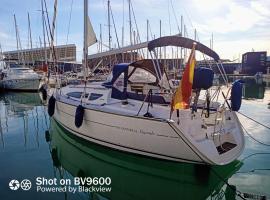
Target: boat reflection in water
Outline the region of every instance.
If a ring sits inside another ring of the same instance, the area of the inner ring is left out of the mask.
[[[149,199],[205,199],[209,198],[218,199],[235,199],[235,192],[229,187],[225,183],[235,172],[239,170],[242,165],[241,161],[235,161],[228,165],[222,166],[213,166],[199,165],[160,160],[126,153],[114,150],[91,143],[76,136],[71,133],[67,132],[57,122],[52,119],[50,130],[46,135],[46,139],[50,142],[50,149],[54,166],[60,174],[60,177],[68,176],[79,177],[111,177],[111,192],[84,194],[91,199]]]
[[[244,79],[243,96],[246,99],[264,99],[265,89],[265,83],[263,82],[257,82],[256,79],[251,78],[247,78],[245,79]]]
[[[34,109],[35,107],[43,105],[40,97],[38,93],[19,92],[7,92],[9,93],[1,94],[0,96],[0,100],[2,100],[9,113],[9,115],[15,115],[13,114],[23,115],[23,112],[26,112]]]
[[[42,102],[38,93],[32,93],[22,92],[18,93],[14,92],[8,92],[4,94],[0,94],[0,125],[1,145],[5,148],[5,143],[9,142],[5,140],[10,134],[21,135],[22,132],[24,136],[24,146],[26,147],[33,148],[32,144],[27,144],[33,140],[39,148],[39,134],[44,126],[48,127],[47,117],[46,114],[45,107],[42,106]],[[18,142],[22,142],[19,140],[18,138]]]

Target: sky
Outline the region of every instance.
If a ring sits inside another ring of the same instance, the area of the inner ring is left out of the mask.
[[[267,51],[270,56],[270,0],[131,0],[140,36],[142,42],[146,40],[146,20],[149,20],[152,36],[159,37],[160,33],[159,28],[159,22],[161,19],[161,36],[178,34],[182,15],[184,23],[187,28],[188,37],[194,38],[194,30],[196,29],[199,41],[208,46],[210,45],[210,40],[212,33],[214,39],[213,48],[219,54],[222,59],[229,59],[234,60],[240,58],[243,53],[250,51]],[[33,46],[40,47],[39,37],[43,40],[41,16],[41,5],[40,0],[0,0],[0,41],[3,51],[16,50],[16,40],[13,15],[14,13],[16,16],[22,47],[29,48],[28,35],[28,29],[27,12],[29,12],[31,22]],[[77,48],[77,61],[81,59],[83,40],[83,0],[58,0],[57,26],[56,29],[56,44],[59,45],[70,43],[76,44]],[[89,16],[93,25],[94,30],[98,39],[100,38],[100,26],[101,24],[103,43],[108,44],[107,0],[89,0]],[[111,0],[111,6],[120,43],[122,38],[122,27],[124,23],[124,45],[129,45],[129,30],[128,7],[127,0]],[[52,17],[54,0],[46,0],[48,8],[48,13]],[[113,24],[111,28],[113,44],[116,48],[116,38]],[[97,53],[97,45],[89,48],[89,54]],[[70,30],[68,31],[70,15]],[[135,28],[134,18],[132,25]]]

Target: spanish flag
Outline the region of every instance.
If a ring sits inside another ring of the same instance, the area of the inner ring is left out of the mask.
[[[181,80],[178,87],[175,92],[172,99],[171,104],[171,115],[174,110],[183,109],[187,109],[189,108],[190,98],[192,92],[192,88],[194,73],[194,69],[196,64],[195,53],[195,49],[196,43],[194,43],[193,46],[192,50],[187,63]]]

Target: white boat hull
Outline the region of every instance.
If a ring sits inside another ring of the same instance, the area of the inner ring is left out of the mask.
[[[202,163],[215,164],[203,155],[187,140],[183,134],[179,132],[172,122],[162,120],[142,118],[144,117],[127,116],[90,109],[85,109],[83,125],[79,128],[76,128],[74,121],[75,120],[74,115],[76,110],[76,106],[57,101],[55,109],[54,118],[61,126],[76,135],[90,141],[101,145],[120,150],[147,156],[163,159],[183,162]]]

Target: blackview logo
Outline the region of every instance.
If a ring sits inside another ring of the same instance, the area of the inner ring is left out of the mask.
[[[14,179],[10,181],[9,184],[9,188],[12,190],[17,190],[21,187],[22,190],[26,191],[30,190],[32,185],[30,180],[26,179],[25,179],[20,182],[18,180]]]

